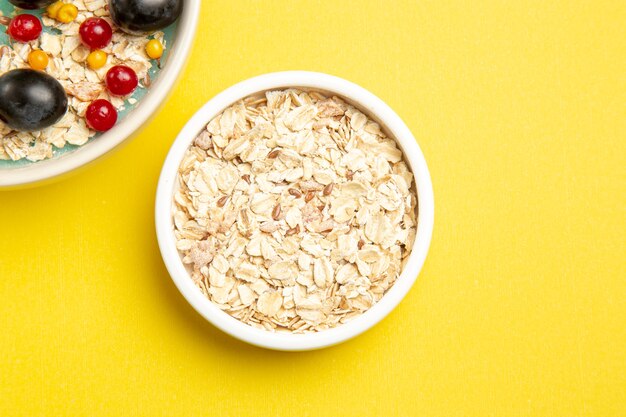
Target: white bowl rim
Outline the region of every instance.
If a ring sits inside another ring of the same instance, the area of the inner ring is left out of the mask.
[[[430,244],[434,220],[434,199],[430,174],[424,157],[411,131],[396,113],[378,97],[352,82],[327,74],[304,71],[287,71],[261,75],[236,84],[212,98],[194,114],[176,138],[167,156],[159,180],[156,198],[155,213],[157,237],[161,253],[170,276],[181,293],[198,313],[218,328],[236,338],[257,346],[276,350],[297,351],[317,349],[340,343],[360,334],[379,322],[397,306],[411,288],[423,266]],[[419,218],[415,244],[404,269],[397,280],[381,300],[365,313],[338,327],[315,333],[303,334],[274,333],[249,326],[232,317],[221,310],[205,297],[192,281],[176,249],[171,208],[178,168],[187,149],[197,135],[213,117],[235,102],[252,94],[268,90],[295,87],[323,90],[334,93],[356,104],[369,115],[379,120],[402,147],[406,160],[415,176],[418,195]]]
[[[200,0],[185,0],[185,4],[177,25],[175,43],[163,69],[150,89],[133,110],[111,130],[100,135],[97,140],[92,141],[66,155],[33,163],[20,167],[0,170],[0,190],[4,188],[8,189],[32,185],[61,176],[77,169],[109,153],[136,133],[156,112],[165,101],[175,84],[185,64],[192,47],[197,26],[200,7]]]

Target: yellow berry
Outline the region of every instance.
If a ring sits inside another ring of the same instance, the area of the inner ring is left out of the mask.
[[[29,53],[28,58],[28,62],[32,69],[39,70],[44,70],[48,66],[49,60],[48,55],[44,51],[40,50],[34,50]]]
[[[155,39],[151,39],[146,45],[145,49],[148,56],[152,59],[158,59],[162,57],[164,48],[162,44],[159,40]]]
[[[78,11],[77,7],[72,4],[63,4],[59,9],[57,13],[56,19],[60,22],[65,23],[69,23],[76,19],[78,15]]]
[[[107,55],[104,51],[95,49],[89,54],[87,58],[87,62],[90,68],[94,70],[101,68],[106,64],[107,60]]]
[[[54,3],[47,7],[47,12],[50,17],[56,19],[59,10],[64,4],[62,1],[58,1]]]

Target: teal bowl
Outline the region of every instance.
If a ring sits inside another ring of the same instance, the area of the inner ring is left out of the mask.
[[[52,158],[34,162],[23,159],[17,161],[7,160],[0,160],[0,189],[23,188],[41,184],[58,179],[83,167],[111,152],[139,132],[167,99],[183,69],[191,49],[197,26],[201,0],[185,0],[182,14],[178,21],[164,31],[167,45],[166,52],[161,60],[161,69],[153,68],[150,72],[152,83],[148,89],[138,89],[132,96],[134,104],[127,101],[115,127],[105,133],[97,134],[81,147],[67,144],[62,148],[54,148]],[[12,16],[16,11],[9,2],[0,2],[0,10],[4,16]],[[10,42],[4,31],[0,36],[0,46]],[[40,11],[28,12],[41,15]]]

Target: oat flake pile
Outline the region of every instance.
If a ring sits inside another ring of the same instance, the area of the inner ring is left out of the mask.
[[[250,325],[272,331],[311,332],[335,327],[363,313],[379,300],[397,279],[412,248],[416,232],[417,200],[412,176],[395,141],[385,136],[378,125],[356,109],[337,98],[328,98],[321,94],[290,89],[247,98],[227,109],[208,124],[187,152],[179,170],[179,186],[173,208],[177,246],[194,282],[211,301],[234,317]]]

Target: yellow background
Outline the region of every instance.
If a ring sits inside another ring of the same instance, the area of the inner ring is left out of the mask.
[[[626,416],[626,1],[372,1],[204,0],[198,38],[181,83],[158,116],[130,145],[72,178],[42,188],[0,193],[0,416],[182,416],[186,415],[277,416]],[[287,69],[317,70],[345,77],[371,90],[394,108],[413,130],[429,163],[436,197],[436,221],[432,246],[424,269],[410,294],[388,318],[369,332],[343,345],[316,352],[289,354],[252,348],[219,332],[196,314],[174,288],[159,257],[153,226],[153,202],[159,170],[174,136],[197,108],[215,94],[238,81],[261,73]]]

